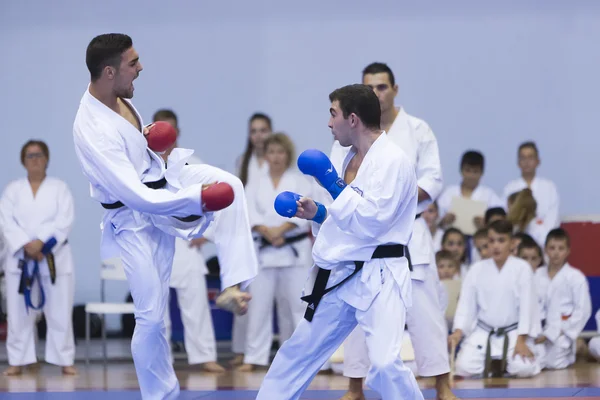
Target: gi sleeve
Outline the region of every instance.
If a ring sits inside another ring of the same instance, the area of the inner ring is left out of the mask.
[[[569,337],[572,341],[576,340],[583,330],[592,313],[591,301],[589,288],[587,280],[581,273],[578,273],[573,275],[570,287],[570,293],[574,306],[571,316],[566,320],[562,322],[562,333]]]
[[[534,313],[537,302],[537,294],[535,290],[535,285],[533,272],[529,266],[530,265],[524,265],[519,276],[515,278],[518,279],[519,301],[519,312],[518,327],[517,329],[518,335],[529,335],[532,330],[532,323],[535,313]]]
[[[427,204],[431,203],[436,200],[442,191],[443,185],[443,179],[438,145],[436,137],[429,126],[424,122],[417,127],[419,138],[419,144],[418,148],[416,172],[418,183],[418,187],[425,191],[430,196],[430,200],[426,200]]]
[[[460,329],[465,335],[465,336],[469,334],[477,319],[478,310],[477,293],[477,277],[479,273],[479,268],[475,267],[470,270],[466,275],[462,283],[458,302],[453,323],[453,330]]]
[[[0,222],[4,237],[6,240],[7,254],[14,255],[28,243],[33,239],[21,227],[15,217],[16,204],[15,191],[17,189],[13,183],[7,186],[0,199]]]

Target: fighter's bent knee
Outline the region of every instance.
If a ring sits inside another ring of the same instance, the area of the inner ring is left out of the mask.
[[[244,187],[240,179],[236,176],[226,171],[222,171],[222,176],[219,177],[219,181],[227,183],[233,188],[234,192],[243,191],[244,191]]]
[[[143,312],[136,315],[136,325],[143,329],[148,331],[150,330],[155,331],[153,330],[159,331],[166,327],[164,320],[164,316],[162,316],[155,312],[143,313]]]

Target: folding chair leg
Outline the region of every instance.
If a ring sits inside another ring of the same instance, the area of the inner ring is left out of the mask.
[[[103,314],[102,319],[102,337],[103,347],[104,367],[108,366],[107,365],[107,346],[106,329],[105,314]]]
[[[86,366],[89,366],[90,356],[89,354],[90,350],[90,315],[87,311],[85,314],[85,337],[86,343],[85,358]]]

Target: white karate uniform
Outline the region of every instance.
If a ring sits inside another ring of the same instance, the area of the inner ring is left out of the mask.
[[[263,160],[262,164],[259,164],[258,159],[254,153],[251,154],[248,165],[247,181],[246,185],[250,184],[253,180],[258,179],[263,176],[268,175],[269,167],[267,160]],[[241,164],[243,156],[238,159],[237,163],[238,177],[241,173]]]
[[[312,223],[316,239],[313,249],[313,258],[318,266],[331,271],[328,288],[348,277],[355,267],[354,260],[365,261],[363,268],[356,276],[323,297],[311,322],[303,319],[292,336],[279,350],[258,393],[257,400],[287,399],[298,400],[322,366],[358,324],[365,330],[371,365],[366,384],[380,394],[383,400],[410,399],[423,399],[414,375],[402,362],[400,354],[406,311],[412,302],[410,273],[407,258],[371,259],[376,246],[386,244],[406,244],[410,238],[417,204],[417,184],[413,166],[407,156],[383,133],[372,145],[361,164],[355,179],[328,208],[328,218],[320,225]],[[343,177],[348,163],[356,152],[350,152],[344,160],[333,162],[336,169]]]
[[[269,364],[273,337],[273,308],[276,302],[279,331],[279,342],[283,343],[289,339],[303,317],[306,305],[301,299],[303,286],[312,263],[312,244],[308,235],[310,228],[310,222],[304,219],[294,218],[290,219],[278,215],[274,207],[274,202],[278,194],[284,191],[289,191],[312,198],[311,183],[304,175],[291,167],[282,176],[276,188],[270,176],[265,174],[246,185],[246,192],[251,226],[263,225],[269,227],[279,226],[287,222],[296,224],[297,228],[288,231],[284,236],[290,238],[303,234],[307,236],[300,241],[279,247],[268,246],[260,249],[261,235],[255,234],[255,244],[260,268],[259,273],[250,286],[252,301],[248,313],[248,327],[244,363],[265,366]]]
[[[239,179],[225,171],[206,165],[184,165],[194,151],[185,149],[174,149],[168,157],[168,170],[159,155],[147,148],[147,142],[142,133],[126,120],[92,96],[88,89],[83,96],[74,124],[75,149],[84,173],[90,182],[92,198],[101,203],[123,202],[125,207],[109,210],[104,213],[101,253],[103,259],[118,257],[122,259],[135,306],[136,325],[132,341],[132,352],[143,399],[175,399],[179,394],[179,387],[170,358],[170,351],[164,324],[164,317],[168,301],[169,285],[175,246],[175,236],[190,239],[203,235],[215,242],[220,259],[222,288],[226,288],[238,284],[245,288],[258,271],[250,231],[243,187]],[[216,213],[203,213],[201,202],[202,184],[216,181],[228,182],[234,190],[235,199],[231,206]],[[164,177],[167,182],[166,188],[153,190],[141,183],[157,181]],[[191,222],[183,222],[173,217],[184,217],[197,214],[201,218]],[[142,119],[130,102],[124,100],[130,107],[142,126]]]
[[[537,242],[541,238],[543,238],[541,245],[543,249],[545,243],[545,239],[549,231],[560,226],[559,201],[559,195],[555,184],[550,180],[536,176],[533,180],[530,188],[537,203],[536,220],[537,227],[535,235],[538,237]],[[503,193],[505,203],[507,205],[508,197],[512,194],[528,187],[526,182],[523,178],[519,178],[508,183],[505,187]]]
[[[39,262],[40,277],[45,296],[45,303],[42,311],[45,315],[47,327],[45,362],[61,366],[70,366],[74,364],[75,349],[72,322],[74,287],[74,270],[72,252],[67,240],[74,220],[73,198],[66,183],[56,178],[46,176],[34,197],[28,178],[24,178],[13,181],[6,188],[0,200],[0,223],[7,245],[8,255],[5,268],[8,325],[7,348],[10,366],[21,366],[36,363],[35,339],[37,311],[26,308],[24,295],[18,293],[21,274],[18,261],[25,258],[23,247],[32,240],[38,239],[45,243],[51,238],[55,238],[57,243],[52,250],[55,259],[56,279],[52,285],[50,274],[46,258]],[[36,280],[31,290],[33,306],[39,304],[39,286],[40,282]],[[29,260],[28,269],[31,275],[34,262]]]
[[[513,357],[517,337],[521,335],[529,335],[536,330],[532,327],[537,307],[537,298],[534,285],[533,271],[527,262],[519,258],[510,256],[500,270],[492,258],[486,259],[472,265],[463,282],[453,325],[454,330],[461,329],[465,336],[456,360],[455,375],[468,377],[482,374],[484,370],[489,331],[478,325],[479,321],[495,329],[506,327],[516,323],[518,327],[508,333],[507,373],[519,377],[532,377],[540,372],[539,360],[523,360],[521,356]],[[491,357],[497,359],[502,357],[504,337],[492,335],[490,339]],[[533,351],[533,338],[528,338],[528,347]]]
[[[413,226],[412,236],[408,245],[413,266],[413,270],[411,274],[413,293],[412,307],[407,310],[407,325],[413,347],[419,376],[427,377],[440,375],[450,372],[447,346],[447,336],[448,332],[440,297],[443,296],[436,265],[431,234],[424,218],[417,218]],[[388,134],[389,139],[400,147],[415,166],[419,187],[429,194],[432,199],[418,203],[417,213],[422,213],[439,195],[442,189],[442,175],[437,140],[427,123],[408,114],[401,108]],[[368,369],[368,353],[363,333],[358,328],[349,338],[345,345],[344,364],[344,376],[356,378],[366,376]],[[348,151],[335,142],[331,154],[332,159],[343,158]]]
[[[546,238],[549,232],[548,227],[539,219],[535,218],[527,225],[524,232],[532,237],[540,247],[540,248],[545,249],[545,244]]]
[[[470,198],[471,200],[484,202],[487,204],[487,208],[499,207],[506,208],[506,205],[491,188],[480,184],[474,190]],[[454,197],[462,197],[460,185],[451,185],[444,189],[444,190],[438,199],[439,215],[443,218],[450,210],[452,203]]]
[[[232,329],[232,352],[235,354],[244,354],[246,347],[246,341],[248,329],[249,318],[249,314],[247,313],[243,315],[234,315]],[[249,160],[247,175],[247,181],[246,186],[255,180],[267,175],[269,170],[268,163],[265,159],[260,165],[256,156],[253,152]],[[236,166],[239,177],[241,174],[241,163],[243,158],[243,154],[237,161]],[[248,308],[252,307],[250,304]]]
[[[217,349],[211,310],[208,299],[207,287],[205,275],[209,272],[201,249],[190,247],[190,242],[181,238],[175,238],[175,251],[169,287],[175,288],[184,329],[184,342],[189,364],[200,364],[217,361]],[[168,307],[165,313],[165,322],[167,339],[171,338],[171,321]],[[188,164],[203,164],[200,159],[192,155],[188,160]]]
[[[4,271],[4,265],[6,260],[7,252],[6,240],[5,239],[2,231],[2,227],[0,225],[0,271]]]
[[[7,255],[6,241],[3,236],[1,225],[0,227],[0,271],[5,271],[5,266]],[[4,275],[0,279],[0,306],[3,313],[6,313],[7,300],[6,291],[6,279]]]
[[[588,346],[590,354],[599,361],[600,361],[600,336],[595,336],[597,337],[592,338],[589,343]],[[598,310],[595,315],[595,318],[597,326],[598,333],[600,334],[600,310]]]
[[[566,263],[551,280],[548,274],[548,268],[544,266],[537,269],[535,273],[536,284],[544,295],[545,323],[543,334],[548,339],[545,343],[546,356],[544,362],[545,367],[549,369],[563,369],[574,363],[576,359],[576,353],[577,339],[583,330],[592,313],[591,298],[587,279],[582,272]]]

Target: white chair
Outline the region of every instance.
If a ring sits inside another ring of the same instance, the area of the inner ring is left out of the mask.
[[[105,314],[133,314],[135,310],[133,303],[109,303],[105,302],[105,281],[126,281],[126,277],[123,265],[119,257],[114,259],[104,260],[101,266],[101,302],[86,303],[85,307],[86,319],[85,323],[86,335],[86,365],[89,365],[90,337],[90,313],[100,314],[102,319],[102,338],[104,365],[107,366],[107,348],[105,318]]]

